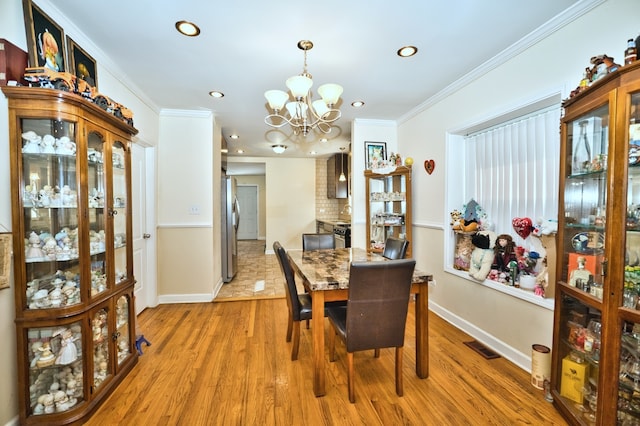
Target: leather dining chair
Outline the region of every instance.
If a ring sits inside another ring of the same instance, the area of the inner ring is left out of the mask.
[[[397,395],[403,396],[402,370],[405,329],[412,278],[415,267],[415,259],[401,259],[381,262],[351,262],[350,271],[347,307],[328,307],[326,310],[334,331],[329,333],[329,342],[330,360],[335,361],[335,335],[339,336],[346,344],[348,375],[348,390],[350,402],[355,402],[353,352],[374,349],[374,357],[379,357],[381,348],[395,347],[396,351],[395,370]]]
[[[318,233],[316,234],[306,233],[302,235],[302,243],[303,251],[313,250],[328,249],[335,249],[335,239],[333,234],[327,233]]]
[[[291,267],[285,250],[279,242],[275,241],[273,245],[280,267],[285,279],[286,298],[289,311],[286,341],[289,342],[293,339],[293,343],[291,355],[292,360],[297,360],[299,344],[300,330],[300,321],[304,320],[308,320],[312,318],[312,301],[310,295],[305,293],[298,294],[294,273]]]
[[[383,257],[390,259],[401,259],[405,258],[409,243],[409,241],[404,239],[400,239],[392,237],[388,237],[386,240],[383,252]]]

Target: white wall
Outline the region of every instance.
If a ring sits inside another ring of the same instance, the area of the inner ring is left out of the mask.
[[[430,290],[431,309],[498,350],[524,368],[530,368],[531,345],[537,343],[551,346],[552,340],[553,312],[549,310],[444,272],[443,239],[449,236],[449,219],[445,204],[445,168],[456,166],[445,157],[446,132],[477,123],[551,94],[561,92],[564,99],[577,86],[592,56],[605,53],[621,62],[627,39],[638,35],[640,28],[640,4],[635,0],[608,0],[585,15],[540,41],[519,55],[436,103],[428,105],[399,125],[399,150],[415,158],[413,187],[414,199],[414,254],[420,268],[434,273],[437,285]],[[435,159],[436,171],[430,176],[422,169],[423,160]]]

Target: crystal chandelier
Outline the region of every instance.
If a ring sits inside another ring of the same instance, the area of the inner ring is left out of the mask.
[[[304,63],[303,72],[286,80],[286,85],[294,100],[290,101],[289,93],[279,90],[269,90],[265,92],[265,96],[273,113],[265,116],[265,124],[278,129],[288,123],[293,129],[295,135],[301,134],[305,136],[315,127],[324,133],[329,133],[331,129],[331,124],[341,117],[341,111],[335,107],[344,89],[338,84],[326,84],[319,86],[317,91],[321,98],[312,102],[310,90],[313,84],[312,76],[307,72],[307,51],[313,49],[313,43],[308,40],[302,40],[297,43],[298,48],[304,51]]]

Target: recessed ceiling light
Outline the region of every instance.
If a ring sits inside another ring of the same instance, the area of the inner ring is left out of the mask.
[[[232,134],[231,133],[230,138],[236,140],[234,139],[239,139],[239,136],[236,134]]]
[[[236,152],[239,154],[243,154],[244,152],[244,150],[242,149],[238,149]]]
[[[397,51],[397,55],[401,57],[410,57],[416,54],[418,50],[418,48],[414,46],[404,46]]]
[[[228,153],[228,149],[226,148],[224,148],[220,150],[222,151],[220,152],[224,153]]]
[[[200,29],[196,24],[186,21],[182,20],[175,23],[176,28],[181,34],[192,37],[198,36],[200,33]]]
[[[352,106],[356,108],[359,108],[363,106],[364,106],[365,103],[362,101],[355,101],[351,103],[351,107]]]
[[[224,97],[224,93],[220,92],[221,91],[217,91],[213,90],[215,91],[210,91],[209,94],[212,97],[216,98],[220,98]]]
[[[326,138],[322,138],[321,137],[320,142],[324,143],[328,142],[328,139]]]
[[[310,151],[309,154],[312,155],[316,155],[317,154],[316,151]]]

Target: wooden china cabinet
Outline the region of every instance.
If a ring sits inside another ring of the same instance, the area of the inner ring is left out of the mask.
[[[564,102],[564,116],[561,123],[561,153],[557,271],[551,387],[554,403],[570,424],[625,425],[640,425],[640,306],[638,298],[640,291],[640,61],[622,67],[592,84],[587,90]]]
[[[412,200],[411,191],[411,166],[398,166],[391,171],[387,172],[369,170],[364,171],[365,180],[366,208],[367,225],[366,229],[367,251],[381,253],[384,249],[385,240],[389,237],[409,240],[409,244],[406,255],[407,259],[412,256],[412,249],[411,244],[412,238],[411,215]]]
[[[134,278],[133,278],[130,166],[130,143],[136,129],[78,95],[51,89],[23,87],[1,87],[8,100],[10,144],[14,269],[20,423],[56,425],[82,423],[108,396],[137,362],[135,343]]]

